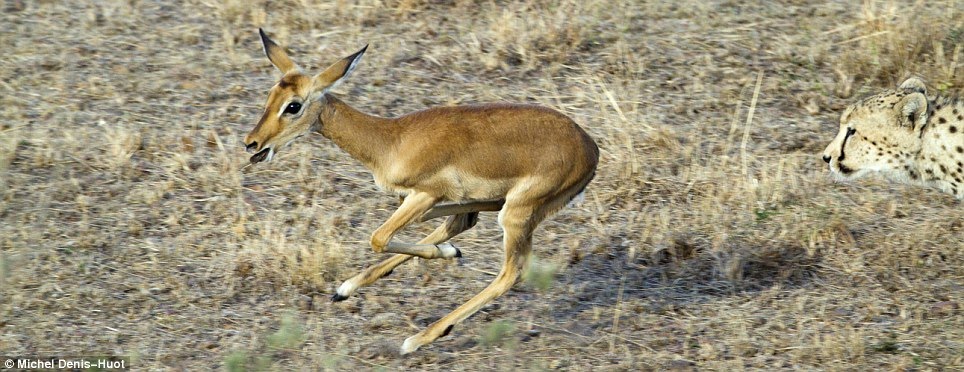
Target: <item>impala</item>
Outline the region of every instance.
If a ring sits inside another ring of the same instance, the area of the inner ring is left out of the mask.
[[[380,189],[403,196],[401,205],[372,235],[370,245],[376,253],[388,252],[396,255],[361,272],[344,282],[333,296],[332,301],[345,300],[360,287],[368,286],[414,256],[428,259],[461,257],[461,252],[446,241],[474,226],[481,211],[498,211],[498,222],[503,231],[504,259],[501,271],[485,289],[450,313],[404,341],[400,353],[409,353],[449,333],[453,327],[511,288],[526,268],[531,250],[533,231],[541,221],[560,209],[582,192],[593,177],[598,163],[598,147],[584,130],[562,113],[539,106],[516,104],[493,104],[430,108],[394,118],[385,118],[366,114],[350,106],[329,92],[356,68],[368,46],[336,62],[317,75],[309,76],[293,63],[283,49],[259,30],[264,51],[271,63],[283,73],[281,80],[271,88],[261,120],[243,140],[252,163],[269,161],[292,140],[313,131],[319,132],[369,169]],[[393,235],[410,224],[444,216],[448,218],[434,232],[415,244],[393,241]]]

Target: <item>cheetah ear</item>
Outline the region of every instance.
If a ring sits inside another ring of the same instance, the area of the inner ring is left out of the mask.
[[[922,93],[918,92],[913,92],[902,99],[895,107],[901,114],[899,121],[900,125],[907,128],[912,129],[916,132],[920,130],[927,121],[928,109],[926,96]]]
[[[904,90],[909,90],[917,92],[926,95],[926,87],[923,81],[919,78],[915,77],[907,78],[903,83],[900,84],[899,89]]]
[[[854,105],[850,105],[843,111],[840,117],[840,123],[847,123],[849,120],[850,116],[853,112],[855,109]]]

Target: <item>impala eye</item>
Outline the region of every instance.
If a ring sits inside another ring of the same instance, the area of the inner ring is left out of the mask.
[[[298,102],[292,102],[287,105],[287,106],[284,111],[285,114],[296,114],[301,111],[302,105],[302,104]]]

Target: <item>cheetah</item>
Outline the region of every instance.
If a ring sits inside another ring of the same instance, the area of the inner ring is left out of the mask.
[[[938,96],[929,99],[923,81],[917,78],[908,78],[895,90],[889,90],[862,100],[846,108],[841,115],[839,132],[823,153],[823,160],[828,163],[831,173],[843,179],[855,179],[873,172],[878,172],[895,181],[934,187],[964,200],[964,99]]]

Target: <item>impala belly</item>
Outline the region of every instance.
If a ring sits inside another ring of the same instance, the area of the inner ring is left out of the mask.
[[[512,187],[516,180],[515,178],[487,178],[472,174],[468,172],[460,171],[453,167],[449,167],[440,171],[437,176],[444,187],[445,193],[444,198],[451,201],[484,200],[493,200],[503,198],[508,189]]]
[[[509,177],[505,178],[488,178],[460,171],[453,167],[448,167],[439,171],[435,174],[418,182],[421,187],[428,187],[443,200],[455,202],[468,201],[495,200],[503,198],[507,191],[517,182],[516,178]],[[374,180],[377,187],[382,191],[404,196],[421,190],[410,186],[388,181],[388,177],[381,176],[376,173]]]

